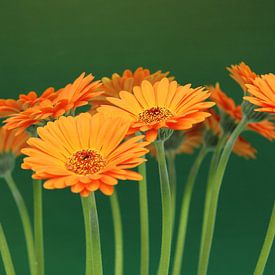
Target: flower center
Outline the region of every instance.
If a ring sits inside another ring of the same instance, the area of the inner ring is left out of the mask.
[[[149,124],[154,122],[157,123],[168,119],[172,117],[173,115],[171,111],[170,110],[163,107],[156,106],[149,109],[144,110],[143,112],[138,115],[140,121],[144,122],[145,124]]]
[[[103,158],[101,154],[100,154],[94,150],[88,149],[83,149],[85,150],[78,151],[74,153],[71,157],[69,157],[65,165],[68,170],[80,175],[87,175],[96,173],[106,166],[106,160]]]

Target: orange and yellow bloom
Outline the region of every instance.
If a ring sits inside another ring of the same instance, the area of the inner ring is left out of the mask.
[[[145,79],[141,84],[141,86],[135,86],[132,93],[125,91],[121,91],[119,94],[120,98],[107,97],[108,101],[114,105],[104,105],[98,108],[98,112],[111,114],[122,117],[131,122],[131,132],[135,132],[139,131],[146,132],[146,139],[149,141],[155,141],[159,128],[169,128],[175,130],[186,130],[192,128],[192,126],[205,120],[211,113],[205,111],[216,103],[204,101],[211,95],[208,91],[201,87],[193,89],[190,84],[180,87],[176,81],[170,82],[168,78],[164,78],[153,85]]]
[[[101,86],[100,81],[92,81],[95,79],[91,74],[86,76],[83,72],[73,83],[71,83],[56,92],[53,88],[49,88],[39,97],[34,91],[30,92],[26,95],[22,94],[17,101],[8,99],[7,100],[1,99],[0,101],[1,105],[0,110],[0,117],[7,117],[5,121],[5,127],[8,129],[16,129],[19,133],[24,131],[31,126],[39,126],[50,120],[53,120],[66,113],[74,111],[76,108],[87,104],[92,98],[101,94],[102,93],[98,91]]]
[[[61,189],[69,187],[73,193],[80,193],[81,196],[88,196],[90,192],[100,189],[105,195],[111,195],[118,180],[140,180],[141,176],[137,173],[129,169],[137,166],[146,160],[143,157],[148,151],[145,147],[148,143],[142,142],[143,136],[132,137],[123,142],[124,139],[129,129],[129,123],[125,123],[123,119],[107,117],[101,114],[97,114],[92,116],[86,112],[75,117],[62,117],[53,122],[49,122],[45,127],[39,127],[37,130],[39,138],[30,138],[28,141],[29,148],[23,149],[22,152],[27,155],[21,168],[34,170],[33,178],[46,180],[43,186],[47,189]]]
[[[259,107],[254,110],[256,111],[265,112],[274,114],[275,112],[275,75],[271,73],[269,74],[263,75],[255,79],[252,84],[248,84],[246,85],[248,92],[249,95],[244,97],[244,99],[255,105]]]
[[[105,77],[102,78],[102,85],[103,83],[102,89],[104,93],[98,97],[92,99],[92,106],[96,108],[98,106],[105,104],[109,104],[105,97],[114,97],[119,98],[119,92],[124,91],[133,92],[133,86],[140,86],[142,81],[146,80],[153,84],[165,77],[169,76],[169,72],[163,72],[159,70],[153,73],[149,69],[145,69],[139,66],[134,72],[128,69],[124,71],[121,75],[114,73],[111,78]],[[169,77],[169,81],[173,79],[173,77]]]

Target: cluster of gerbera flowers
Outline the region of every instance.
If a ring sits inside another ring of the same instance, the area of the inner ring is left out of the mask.
[[[22,167],[33,171],[33,179],[44,181],[44,189],[60,189],[69,188],[74,193],[78,193],[83,197],[88,197],[92,192],[99,190],[106,195],[112,195],[119,180],[142,180],[142,175],[132,169],[145,162],[145,155],[149,152],[158,158],[154,145],[158,142],[165,142],[165,151],[175,156],[184,153],[190,154],[200,146],[208,147],[209,151],[214,151],[222,136],[227,136],[225,140],[229,139],[230,135],[245,116],[250,115],[221,89],[219,84],[193,88],[190,84],[181,85],[167,72],[159,71],[152,73],[147,69],[139,68],[134,71],[127,70],[121,75],[114,73],[111,78],[104,77],[96,82],[93,75],[83,73],[74,81],[59,89],[49,87],[40,95],[33,91],[20,95],[18,99],[0,99],[0,117],[4,120],[0,132],[0,175],[4,177],[13,170],[13,164],[7,163],[7,158],[16,157],[22,152],[25,156]],[[231,76],[240,85],[244,92],[244,100],[253,107],[249,112],[270,114],[261,116],[253,115],[246,125],[244,130],[253,131],[270,140],[275,138],[275,127],[272,121],[275,110],[275,74],[257,75],[245,63],[228,67]],[[244,137],[238,136],[233,148],[233,153],[246,158],[255,158],[256,150]],[[82,106],[90,106],[89,112],[82,112]],[[218,112],[212,109],[215,104]]]

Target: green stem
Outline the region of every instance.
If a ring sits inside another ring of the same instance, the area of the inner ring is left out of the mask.
[[[91,226],[92,247],[92,256],[93,270],[94,274],[98,275],[102,275],[103,273],[102,261],[101,248],[100,234],[98,216],[96,202],[95,195],[93,191],[90,196],[90,206]]]
[[[238,125],[232,133],[226,143],[224,149],[222,153],[216,170],[216,174],[213,179],[212,192],[211,202],[210,203],[204,242],[204,244],[202,248],[202,252],[200,256],[198,274],[201,275],[206,275],[208,267],[210,252],[212,244],[215,224],[217,209],[220,190],[222,182],[226,167],[232,151],[234,145],[238,137],[243,130],[247,124],[247,120],[245,115]]]
[[[113,216],[114,231],[115,241],[115,275],[122,275],[123,273],[123,229],[121,215],[120,207],[118,197],[115,191],[110,198],[112,214]]]
[[[139,196],[140,218],[140,225],[141,237],[140,235],[141,240],[140,269],[140,275],[148,275],[149,273],[149,219],[148,201],[147,188],[147,184],[146,167],[146,163],[142,163],[142,164],[138,166],[138,171],[143,177],[143,178],[139,183]]]
[[[167,158],[168,172],[170,180],[171,201],[171,207],[172,215],[171,213],[172,219],[172,232],[173,232],[175,220],[176,210],[176,173],[175,160],[175,156],[174,152],[170,151],[167,151],[166,154]]]
[[[91,224],[90,205],[89,198],[85,198],[81,197],[82,206],[84,221],[85,232],[86,248],[86,261],[85,274],[88,275],[93,275],[93,270],[92,251],[92,235]]]
[[[220,157],[223,148],[228,138],[228,136],[227,135],[223,135],[219,140],[219,141],[213,154],[210,165],[207,183],[205,197],[203,219],[202,231],[200,249],[200,259],[205,239],[206,229],[208,218],[209,209],[211,200],[213,178],[214,178],[217,167]]]
[[[18,209],[22,224],[26,242],[28,257],[30,271],[32,275],[36,275],[36,263],[37,265],[35,254],[33,236],[32,226],[27,208],[23,198],[18,189],[10,173],[5,174],[5,179],[14,199]]]
[[[267,260],[272,246],[275,234],[275,204],[274,204],[267,231],[263,246],[258,260],[255,271],[254,270],[254,275],[262,275],[264,271]]]
[[[173,270],[172,274],[177,275],[181,274],[182,261],[184,250],[186,235],[188,221],[189,211],[191,200],[194,185],[200,166],[208,151],[206,147],[202,147],[190,171],[185,187],[183,195],[180,216],[180,222],[178,230],[178,234],[177,238]]]
[[[34,214],[34,238],[35,248],[37,263],[37,274],[42,275],[44,275],[44,247],[43,226],[43,210],[42,189],[42,185],[41,180],[34,180],[33,182]]]
[[[5,271],[6,271],[6,275],[15,275],[15,271],[11,256],[7,241],[1,223],[0,225],[0,250],[2,257],[3,262]]]
[[[158,275],[167,275],[169,271],[170,259],[171,250],[172,228],[172,223],[171,225],[172,220],[171,213],[172,215],[171,206],[171,195],[169,179],[168,174],[166,161],[165,156],[164,141],[156,141],[155,144],[157,151],[158,161],[160,180],[161,195],[162,205],[162,234],[161,253],[158,271]]]

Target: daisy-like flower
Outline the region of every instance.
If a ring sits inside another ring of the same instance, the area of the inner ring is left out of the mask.
[[[234,153],[239,156],[243,157],[247,159],[253,159],[256,157],[257,149],[253,148],[251,144],[243,138],[244,137],[239,136],[234,145],[233,149],[233,153]],[[213,110],[211,110],[211,112],[212,116],[208,118],[207,119],[204,124],[205,126],[205,130],[207,131],[211,131],[212,135],[217,137],[216,141],[221,136],[222,132],[220,124],[220,116]]]
[[[222,91],[219,84],[218,83],[214,86],[210,86],[209,89],[211,93],[211,99],[216,103],[218,107],[222,112],[227,114],[236,124],[240,122],[243,116],[241,105],[236,105],[233,99],[227,96],[225,92]],[[248,123],[247,129],[252,130],[260,134],[266,138],[270,140],[274,139],[275,137],[275,128],[274,124],[270,121],[266,119],[259,122]]]
[[[163,72],[159,70],[153,73],[151,73],[149,69],[145,69],[139,66],[134,72],[128,69],[124,71],[122,75],[116,74],[118,73],[113,74],[111,78],[105,77],[102,78],[102,85],[103,83],[102,89],[104,92],[102,95],[92,100],[92,106],[95,107],[99,106],[103,104],[109,104],[105,97],[114,97],[119,98],[119,92],[124,91],[133,92],[133,86],[140,86],[143,80],[148,80],[152,84],[153,84],[165,77],[169,76],[169,72]],[[173,79],[173,77],[169,77],[169,81]]]
[[[241,64],[235,65],[231,65],[231,67],[227,67],[227,69],[230,73],[230,75],[242,88],[245,93],[247,90],[246,84],[252,84],[254,80],[257,76],[256,73],[254,73],[248,65],[243,62],[239,63]]]
[[[21,149],[25,147],[26,147],[26,142],[29,137],[29,135],[28,134],[24,132],[19,135],[16,135],[15,130],[11,131],[6,129],[2,127],[0,127],[0,176],[6,175],[4,174],[13,170],[15,158],[21,154]]]
[[[257,106],[260,108],[256,108],[255,111],[271,113],[274,114],[275,112],[275,75],[271,73],[270,74],[266,74],[256,78],[253,82],[252,84],[248,84],[246,85],[248,92],[249,96],[245,96],[244,99]]]
[[[53,120],[66,113],[73,111],[78,107],[85,105],[94,97],[103,93],[98,91],[101,86],[101,81],[93,81],[94,77],[90,74],[86,76],[83,72],[73,83],[71,83],[56,92],[53,88],[49,88],[39,97],[35,92],[31,92],[26,95],[21,95],[17,101],[13,100],[1,100],[0,117],[9,117],[4,121],[6,129],[17,129],[19,133],[24,131],[30,127],[42,125],[49,120]]]
[[[34,170],[33,178],[46,180],[43,186],[47,189],[61,189],[69,187],[73,193],[80,193],[81,196],[87,196],[92,192],[98,189],[107,195],[111,195],[118,180],[141,180],[142,177],[137,173],[128,169],[138,166],[146,160],[141,157],[149,151],[145,148],[149,143],[141,141],[144,136],[138,136],[130,138],[123,142],[129,128],[129,123],[125,123],[123,119],[107,117],[101,114],[97,114],[93,116],[87,113],[83,113],[75,117],[61,117],[57,120],[37,129],[39,138],[30,138],[28,141],[29,148],[23,149],[22,152],[29,157],[24,158],[24,162],[21,168]]]
[[[141,84],[141,86],[135,86],[132,93],[125,91],[121,91],[119,94],[120,98],[107,97],[108,101],[114,105],[103,105],[96,110],[99,112],[113,114],[125,118],[131,122],[131,132],[135,132],[139,131],[146,132],[146,139],[153,142],[156,138],[160,128],[167,128],[175,130],[185,130],[190,129],[193,125],[203,121],[211,115],[206,110],[214,105],[216,103],[204,101],[210,96],[210,93],[201,87],[193,89],[190,84],[180,87],[176,81],[170,82],[168,78],[164,78],[153,85],[145,79]]]

